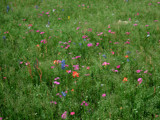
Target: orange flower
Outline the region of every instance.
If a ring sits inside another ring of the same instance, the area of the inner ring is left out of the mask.
[[[130,56],[127,55],[124,57],[128,58]]]
[[[38,43],[37,46],[38,47],[40,47]]]
[[[75,71],[73,71],[73,75],[72,75],[75,79],[76,76],[79,77],[79,73],[78,73]]]
[[[60,62],[58,60],[54,60],[53,64],[58,64]]]
[[[74,89],[70,90],[73,91],[74,91]]]
[[[127,80],[126,76],[125,78],[124,76],[123,82],[126,82]]]

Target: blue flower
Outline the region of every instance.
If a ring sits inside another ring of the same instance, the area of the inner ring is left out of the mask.
[[[64,11],[64,9],[61,10]]]
[[[65,67],[65,60],[62,60],[61,63],[61,67],[64,71]]]
[[[85,37],[84,40],[85,41],[86,41]]]
[[[62,91],[63,92],[61,92],[64,97],[66,96],[66,93]]]
[[[127,63],[128,62],[131,60],[127,59]]]
[[[6,38],[4,35],[3,37],[4,41]]]
[[[7,12],[8,14],[10,7],[9,9],[9,5],[7,5]]]
[[[50,25],[50,22],[48,20],[48,25]]]
[[[106,58],[106,55],[105,54],[101,56],[105,57],[103,58]]]

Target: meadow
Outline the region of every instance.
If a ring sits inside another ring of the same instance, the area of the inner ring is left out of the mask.
[[[0,0],[0,120],[60,120],[64,119],[69,120],[151,120],[160,120],[160,27],[160,0],[69,0]]]

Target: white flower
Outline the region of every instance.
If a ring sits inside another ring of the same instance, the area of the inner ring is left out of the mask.
[[[46,27],[50,27],[47,23]]]
[[[53,12],[55,12],[55,9],[53,9]]]

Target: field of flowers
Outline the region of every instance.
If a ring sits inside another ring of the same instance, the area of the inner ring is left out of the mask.
[[[0,3],[0,120],[59,120],[63,119],[70,120],[151,120],[160,120],[160,1],[156,0],[13,0],[1,0]]]

